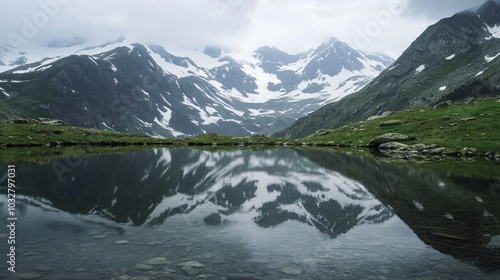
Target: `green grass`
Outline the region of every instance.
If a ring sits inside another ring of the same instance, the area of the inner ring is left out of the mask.
[[[7,149],[0,149],[0,161],[7,162],[43,163],[50,162],[50,161],[61,158],[72,158],[100,154],[122,154],[137,151],[141,151],[152,148],[139,145],[134,145],[110,147],[94,146],[81,145],[77,146],[51,148],[41,147],[11,147]]]
[[[253,145],[274,145],[290,141],[286,139],[280,139],[272,138],[262,135],[258,135],[243,137],[236,137],[219,135],[214,133],[203,134],[184,139],[162,139],[141,135],[121,133],[111,131],[67,126],[57,126],[49,125],[33,121],[29,123],[21,124],[17,124],[10,122],[0,122],[0,147],[23,146],[68,146],[83,145],[106,146],[141,145],[162,145],[191,146],[218,145],[222,146]]]
[[[173,144],[173,139],[158,139],[147,136],[121,133],[111,131],[94,129],[81,128],[69,126],[55,126],[34,122],[23,124],[15,124],[11,122],[0,122],[0,146],[45,146],[49,145],[53,146],[60,145],[68,146],[75,145],[133,145],[156,144]]]
[[[493,99],[486,99],[468,103],[457,104],[446,108],[406,111],[393,113],[392,115],[373,120],[348,125],[342,128],[327,131],[326,135],[321,136],[313,135],[300,140],[307,142],[316,142],[333,144],[366,146],[374,138],[386,133],[400,133],[415,137],[418,139],[408,143],[413,144],[419,143],[426,144],[436,144],[452,150],[459,150],[465,147],[475,148],[479,152],[500,152],[500,103]],[[402,120],[408,123],[400,125],[380,127],[379,124],[389,120]],[[476,120],[466,121],[461,119],[475,116]],[[449,116],[449,120],[442,119]]]
[[[312,145],[367,146],[372,139],[386,133],[401,133],[417,138],[407,144],[423,143],[427,145],[436,144],[446,148],[450,151],[458,151],[465,147],[475,148],[479,152],[500,152],[500,103],[495,99],[485,99],[472,102],[459,104],[444,108],[396,112],[389,116],[373,120],[348,125],[342,128],[327,131],[326,135],[320,136],[314,135],[295,141],[284,139],[272,138],[262,135],[243,137],[224,136],[213,133],[204,134],[184,139],[160,139],[142,135],[120,133],[104,130],[90,129],[67,126],[55,126],[34,122],[23,124],[15,124],[11,122],[0,122],[0,147],[19,146],[75,146],[79,145],[108,146],[143,145],[202,146],[246,146],[250,145],[273,146],[286,144],[295,145],[307,144]],[[404,120],[405,124],[392,126],[380,127],[379,124],[389,120]],[[465,121],[461,119],[474,117],[474,120]]]
[[[206,134],[199,135],[184,139],[187,145],[193,146],[200,145],[211,145],[215,144],[223,146],[246,145],[274,145],[287,142],[292,143],[297,143],[288,139],[273,138],[263,135],[255,135],[242,137],[228,136],[221,135],[214,133],[208,133]]]

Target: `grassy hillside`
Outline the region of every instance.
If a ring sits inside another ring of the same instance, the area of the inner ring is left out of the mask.
[[[311,136],[301,139],[306,142],[315,142],[344,145],[354,145],[365,146],[375,137],[388,133],[400,133],[418,138],[406,144],[413,144],[420,143],[428,145],[435,144],[454,150],[458,150],[468,146],[483,152],[500,152],[500,102],[494,99],[483,99],[470,102],[456,104],[444,108],[396,112],[384,117],[368,121],[352,124],[333,130],[323,130]],[[395,120],[405,121],[404,124],[380,126],[380,124]]]
[[[82,128],[69,126],[63,124],[57,121],[49,120],[45,121],[33,120],[26,120],[20,123],[8,122],[0,122],[0,146],[53,146],[62,145],[66,146],[77,145],[127,145],[160,144],[171,144],[173,140],[163,139],[158,139],[142,135],[127,134],[104,130]]]
[[[400,133],[417,138],[405,144],[423,144],[428,145],[437,144],[450,152],[459,151],[464,148],[475,148],[479,154],[489,152],[500,154],[500,100],[492,99],[482,99],[463,103],[458,103],[443,108],[394,112],[387,116],[353,124],[333,130],[321,130],[310,136],[294,141],[258,135],[247,137],[238,137],[224,136],[213,133],[204,134],[184,139],[160,139],[142,135],[126,134],[103,130],[80,128],[67,126],[59,121],[49,120],[42,121],[30,120],[19,123],[9,122],[0,122],[0,147],[13,146],[71,146],[82,145],[105,146],[138,145],[213,146],[236,146],[259,145],[273,146],[280,145],[293,145],[347,146],[366,147],[373,138],[388,133]],[[383,126],[389,121],[400,121],[400,124]]]

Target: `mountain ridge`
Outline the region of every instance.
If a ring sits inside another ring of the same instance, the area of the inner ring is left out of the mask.
[[[264,47],[255,51],[252,57],[233,56],[216,47],[211,47],[202,51],[192,52],[192,57],[171,54],[164,47],[151,43],[141,44],[120,39],[96,46],[71,45],[65,48],[56,48],[55,55],[33,59],[31,53],[19,53],[25,62],[20,65],[9,64],[0,67],[0,118],[43,117],[61,119],[72,125],[87,127],[104,128],[124,132],[140,133],[163,137],[175,137],[212,132],[231,135],[270,134],[289,125],[298,118],[333,100],[349,94],[365,85],[392,61],[383,55],[361,53],[337,41],[342,48],[329,46],[327,50],[290,55],[273,47]],[[330,71],[324,57],[356,65],[350,70]],[[345,52],[356,54],[352,58],[336,54]],[[306,69],[312,68],[316,75],[306,74]]]
[[[476,84],[483,88],[488,93],[481,97],[494,96],[500,94],[499,84],[500,78],[498,71],[500,63],[496,58],[500,47],[500,40],[495,28],[490,25],[500,26],[500,5],[494,1],[488,1],[476,10],[479,14],[471,10],[460,12],[449,18],[443,19],[426,29],[394,63],[391,67],[385,70],[369,84],[360,91],[348,96],[339,102],[329,104],[305,117],[300,119],[290,127],[272,135],[276,137],[299,138],[310,135],[320,129],[330,129],[340,127],[352,122],[363,121],[372,116],[381,114],[387,111],[397,111],[407,109],[425,108],[459,96],[464,96],[463,90]],[[482,13],[499,15],[493,22],[490,18],[489,25],[482,20]],[[496,9],[492,12],[491,5]]]

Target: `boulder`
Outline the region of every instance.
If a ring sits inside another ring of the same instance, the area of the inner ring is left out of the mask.
[[[13,121],[14,124],[41,124],[53,126],[67,126],[67,124],[61,120],[44,118],[39,118],[35,119],[18,119]]]
[[[414,144],[416,145],[412,145],[408,148],[411,150],[419,151],[419,152],[429,148],[423,144]]]
[[[391,126],[402,124],[405,124],[406,122],[407,121],[397,120],[388,120],[390,121],[386,121],[379,124],[380,127]]]
[[[368,145],[369,147],[373,147],[377,148],[381,145],[385,143],[393,142],[406,141],[414,140],[415,138],[416,137],[411,137],[403,134],[395,133],[389,133],[382,135],[375,138],[370,141]]]
[[[433,107],[437,109],[438,108],[445,108],[451,106],[453,104],[452,101],[448,100],[447,101],[439,103]]]
[[[388,111],[385,112],[380,115],[377,115],[369,117],[367,120],[370,121],[374,120],[379,118],[386,117],[392,114],[394,112]]]
[[[467,118],[462,118],[461,121],[465,122],[474,120],[477,118],[473,117],[469,117]]]
[[[328,134],[329,132],[325,129],[321,129],[319,130],[314,134],[317,136],[323,136]]]
[[[387,143],[381,144],[379,147],[380,150],[398,150],[407,149],[408,147],[408,145],[396,142],[389,142]]]
[[[426,149],[420,152],[424,153],[422,154],[433,155],[443,155],[441,154],[445,153],[445,148],[441,147],[442,148]]]

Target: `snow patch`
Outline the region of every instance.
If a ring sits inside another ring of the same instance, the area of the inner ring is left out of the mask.
[[[42,66],[35,69],[35,71],[43,71],[52,67],[52,65],[45,65],[47,66]]]
[[[419,73],[423,71],[424,69],[425,71],[426,66],[424,65],[419,66],[416,70],[417,73]]]
[[[204,125],[217,124],[218,122],[223,120],[221,117],[217,116],[210,115],[209,113],[204,110],[200,108],[200,106],[196,104],[192,101],[185,95],[183,95],[183,99],[182,104],[183,104],[190,108],[194,109],[198,112],[201,119],[203,120],[202,125]],[[195,122],[193,119],[193,123]]]
[[[96,65],[99,66],[97,62],[90,56],[89,55],[89,59]]]
[[[388,69],[387,71],[391,71],[399,66],[399,64],[397,64],[393,66]]]
[[[147,97],[147,99],[150,99],[150,94],[144,90],[142,88],[141,90]]]
[[[152,123],[149,123],[142,120],[136,116],[134,117],[145,127],[151,128],[153,125]]]
[[[114,131],[114,129],[109,126],[104,122],[102,122],[102,125],[108,129]]]
[[[492,35],[489,37],[484,38],[487,40],[491,40],[493,38],[500,38],[500,25],[497,25],[493,27],[487,27],[487,31]]]
[[[489,63],[490,62],[497,58],[499,55],[500,57],[500,53],[498,53],[498,54],[492,57],[489,56],[485,56],[485,61]]]
[[[413,201],[414,206],[420,211],[423,211],[424,209],[423,205],[419,202],[417,201]]]

